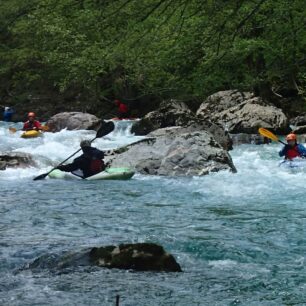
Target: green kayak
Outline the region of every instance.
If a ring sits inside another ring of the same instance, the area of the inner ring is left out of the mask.
[[[85,178],[85,180],[125,180],[129,179],[133,176],[135,172],[129,168],[123,167],[121,168],[107,168],[106,170],[89,177]],[[64,172],[58,169],[54,169],[48,176],[53,179],[81,179],[81,177],[75,175],[69,172]]]

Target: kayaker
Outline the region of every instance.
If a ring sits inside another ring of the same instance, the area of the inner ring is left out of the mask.
[[[24,131],[33,130],[42,130],[42,128],[41,123],[37,120],[35,120],[36,115],[35,114],[34,112],[29,112],[28,115],[28,121],[25,122],[23,128]]]
[[[118,108],[118,118],[121,119],[128,118],[130,117],[129,110],[127,104],[124,103],[117,99],[114,101]]]
[[[78,176],[85,178],[89,177],[102,171],[106,168],[103,160],[104,156],[104,152],[91,146],[91,142],[88,140],[83,140],[80,144],[81,149],[82,147],[83,154],[79,157],[75,159],[72,163],[65,165],[58,166],[57,169],[66,172],[70,172],[74,173]]]
[[[4,121],[9,122],[12,120],[12,117],[14,113],[14,110],[10,107],[6,106],[5,108],[4,106],[3,119]]]
[[[285,156],[285,159],[293,160],[292,159],[297,157],[301,157],[305,158],[306,156],[306,148],[302,145],[297,143],[297,138],[295,134],[293,133],[291,133],[287,135],[286,138],[287,143],[279,153],[279,156]]]

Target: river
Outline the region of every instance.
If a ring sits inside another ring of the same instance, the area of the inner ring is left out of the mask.
[[[39,164],[38,168],[0,170],[1,195],[0,200],[0,305],[115,305],[115,296],[120,295],[120,305],[300,305],[306,305],[306,273],[305,269],[306,239],[306,206],[305,202],[306,186],[306,173],[293,173],[278,166],[279,159],[277,154],[280,144],[260,145],[239,145],[230,152],[238,173],[221,172],[202,177],[176,178],[136,175],[129,181],[32,180],[36,176],[45,172],[77,150],[81,139],[94,138],[95,133],[91,131],[62,131],[58,133],[46,133],[44,137],[35,139],[20,139],[20,132],[9,133],[7,124],[0,121],[1,151],[18,151],[32,153]],[[173,254],[183,269],[183,273],[158,273],[82,267],[76,267],[64,273],[55,273],[43,268],[34,272],[26,266],[40,256],[76,251],[87,247],[111,245],[135,242],[152,242],[160,244],[169,252]],[[130,123],[124,122],[117,124],[115,131],[101,139],[94,140],[95,147],[105,150],[121,146],[139,139],[130,133]],[[13,126],[20,128],[20,123]]]

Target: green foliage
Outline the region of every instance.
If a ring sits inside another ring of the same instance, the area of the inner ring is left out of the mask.
[[[46,83],[57,91],[64,92],[73,86],[94,96],[122,94],[127,96],[131,87],[139,94],[154,93],[161,97],[171,96],[176,97],[196,96],[203,97],[218,90],[236,88],[249,90],[261,80],[272,84],[293,79],[300,88],[301,92],[305,92],[306,58],[305,60],[306,40],[305,20],[306,12],[305,2],[301,0],[282,1],[274,0],[205,1],[193,0],[129,0],[106,1],[98,0],[33,0],[25,2],[20,0],[11,0],[0,2],[0,56],[3,61],[0,68],[0,94],[8,90],[18,92],[36,87],[40,83]]]

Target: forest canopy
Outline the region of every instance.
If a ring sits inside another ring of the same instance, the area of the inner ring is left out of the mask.
[[[0,2],[0,96],[20,94],[25,91],[30,92],[46,86],[60,93],[75,88],[93,97],[135,94],[139,95],[154,94],[161,97],[204,97],[218,90],[231,89],[251,90],[262,83],[272,88],[284,84],[304,95],[306,79],[306,9],[305,2],[301,0],[215,0],[141,0],[5,0]]]

